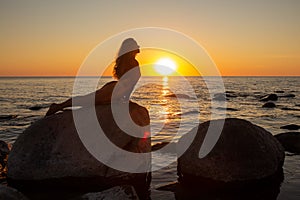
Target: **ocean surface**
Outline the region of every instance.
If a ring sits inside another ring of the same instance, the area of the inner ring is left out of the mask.
[[[178,77],[142,77],[136,87],[131,99],[149,110],[151,121],[152,144],[163,142],[175,142],[182,136],[198,124],[213,118],[236,117],[247,120],[266,129],[274,135],[288,131],[279,127],[290,124],[300,124],[300,77],[223,77],[224,89],[228,94],[226,102],[216,100],[214,105],[210,101],[219,94],[209,92],[207,86],[219,87],[221,85],[212,77],[205,82],[201,77],[189,77],[185,79]],[[74,79],[70,77],[23,77],[13,78],[1,77],[0,82],[0,139],[12,144],[23,131],[31,124],[44,116],[50,103],[65,101],[72,96]],[[300,155],[294,155],[286,153],[284,168],[284,180],[280,188],[280,192],[277,199],[300,199]],[[151,186],[153,190],[152,199],[175,199],[173,193],[154,190],[160,186],[177,180],[176,169],[176,161],[170,165],[160,170],[153,172]],[[258,100],[262,97],[273,93],[277,94],[280,98],[275,102],[277,107],[271,109],[261,107],[265,103]],[[155,156],[153,165],[160,166],[164,164],[166,160],[176,160],[176,155],[166,153]],[[91,80],[98,78],[82,78],[82,93]],[[110,78],[101,78],[98,83],[98,88],[113,79]],[[292,94],[296,97],[286,97]],[[173,97],[174,92],[178,98]]]

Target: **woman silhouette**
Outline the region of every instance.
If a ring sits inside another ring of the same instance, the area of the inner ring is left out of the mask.
[[[133,90],[141,75],[138,62],[135,58],[140,51],[139,46],[136,41],[132,38],[128,38],[123,41],[117,55],[113,72],[113,76],[119,81],[112,81],[106,84],[101,88],[94,93],[89,94],[82,96],[72,97],[76,98],[76,102],[79,102],[78,105],[72,105],[72,98],[71,98],[66,101],[59,104],[54,103],[50,105],[50,107],[45,116],[51,115],[57,112],[62,110],[67,107],[78,106],[82,106],[89,105],[89,100],[91,95],[95,95],[95,105],[108,104],[114,101],[128,100]],[[117,92],[114,92],[114,99],[112,99],[112,95],[116,84],[118,84],[118,88]],[[127,75],[126,73],[130,71]],[[122,76],[126,74],[126,76]]]

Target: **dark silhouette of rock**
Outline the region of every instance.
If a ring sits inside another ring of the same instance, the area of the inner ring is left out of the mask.
[[[33,106],[28,108],[30,109],[28,110],[32,110],[35,111],[39,110],[43,108],[42,106]]]
[[[221,110],[234,111],[238,111],[238,109],[227,107],[228,108],[218,107],[215,109]]]
[[[185,145],[191,136],[197,134],[189,147],[178,160],[178,171],[179,179],[184,183],[204,182],[210,182],[206,180],[218,181],[223,183],[248,182],[255,180],[265,179],[271,177],[282,169],[285,154],[282,145],[268,131],[245,120],[233,118],[227,118],[225,122],[221,135],[211,152],[205,157],[200,159],[198,155],[199,155],[200,148],[206,135],[210,123],[215,124],[219,124],[220,120],[209,121],[201,124],[185,135],[178,141],[178,151],[180,152],[181,146]]]
[[[19,115],[0,115],[0,121],[3,121],[13,119],[17,117]]]
[[[284,91],[280,90],[277,90],[273,92],[277,93],[284,93]]]
[[[266,108],[275,108],[276,107],[275,103],[272,102],[268,102],[266,103],[261,107]]]
[[[20,192],[13,188],[5,186],[0,184],[0,199],[5,200],[28,200],[28,198],[26,197]]]
[[[10,149],[8,145],[5,141],[0,140],[0,160],[1,170],[3,170],[5,168],[6,164],[7,157],[10,151]]]
[[[294,98],[295,96],[295,94],[288,94],[279,96],[281,98]]]
[[[168,94],[170,95],[165,95],[165,97],[171,97],[174,98],[172,97],[176,98],[189,99],[195,99],[195,98],[188,96],[190,95],[182,94]]]
[[[150,174],[123,172],[112,168],[100,162],[90,154],[81,141],[74,125],[73,116],[71,111],[64,111],[64,112],[48,116],[34,123],[21,134],[14,144],[8,159],[8,183],[13,186],[19,189],[36,188],[59,188],[63,187],[70,188],[75,191],[80,190],[89,191],[114,185],[127,184],[142,186],[146,188],[149,183]],[[117,125],[113,118],[110,104],[106,105],[96,106],[97,117],[102,129],[111,142],[120,148],[129,152],[143,153],[151,151],[151,143],[150,138],[143,138],[147,131],[144,127],[150,123],[148,111],[144,108],[135,103],[130,102],[129,108],[133,121],[141,127],[137,131],[141,138],[135,137],[124,133]],[[149,156],[145,155],[137,164],[136,168],[149,166],[151,162]],[[94,108],[84,108],[73,112],[87,112]],[[119,157],[111,157],[107,158],[112,162],[117,161]]]
[[[218,94],[214,94],[213,100],[220,101],[226,101],[227,99],[226,98],[226,94],[222,93],[216,93]]]
[[[277,101],[278,100],[278,96],[275,94],[272,94],[265,96],[260,99],[260,101]]]
[[[300,109],[294,108],[282,107],[281,110],[295,111],[300,111]]]
[[[279,141],[282,145],[286,151],[288,151],[292,153],[300,153],[300,132],[286,132],[288,133],[283,133],[275,135],[275,138],[279,140]]]
[[[106,190],[99,192],[88,193],[83,195],[79,198],[76,200],[98,200],[102,199],[121,200],[139,200],[139,198],[136,193],[134,187],[129,185],[125,185],[121,186],[116,186]]]
[[[300,126],[299,125],[291,124],[289,125],[281,126],[280,129],[294,130],[296,130],[300,129]]]

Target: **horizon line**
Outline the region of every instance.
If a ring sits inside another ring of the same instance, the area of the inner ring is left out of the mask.
[[[77,78],[75,77],[82,78],[97,78],[101,77],[108,78],[114,78],[111,76],[76,76],[69,75],[71,76],[55,75],[49,75],[51,76],[43,75],[7,75],[1,76],[0,74],[0,78]],[[300,77],[300,75],[221,75],[220,77]],[[205,75],[207,76],[201,76],[197,75],[195,76],[183,76],[186,77],[218,77],[220,76],[211,76]],[[145,77],[165,77],[162,75],[163,76],[155,75],[150,75],[148,76],[142,76]],[[167,76],[170,77],[182,77],[173,75],[171,76]]]

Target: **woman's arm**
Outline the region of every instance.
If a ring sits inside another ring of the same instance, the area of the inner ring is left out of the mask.
[[[48,116],[54,114],[59,111],[62,111],[64,108],[71,107],[73,106],[72,103],[72,101],[80,102],[78,106],[84,106],[85,102],[85,98],[86,100],[88,96],[92,94],[90,94],[83,96],[79,96],[71,98],[59,104],[54,103],[50,105],[49,109],[46,114],[46,116]],[[75,104],[74,107],[75,106],[76,106]]]

